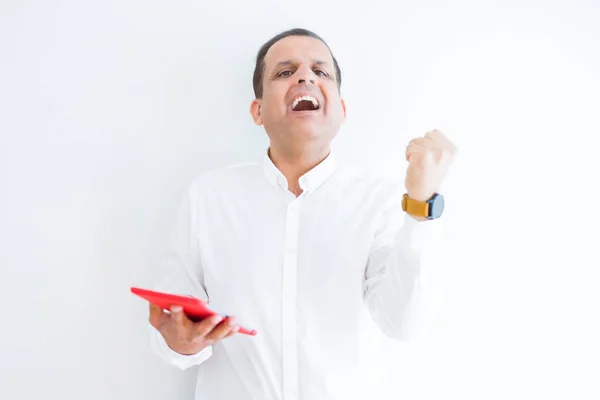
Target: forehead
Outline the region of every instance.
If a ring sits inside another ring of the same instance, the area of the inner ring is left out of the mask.
[[[268,51],[265,57],[265,66],[267,70],[274,67],[281,61],[294,60],[311,63],[315,59],[326,62],[333,67],[333,60],[330,52],[327,46],[321,41],[315,38],[304,36],[291,36],[280,40],[273,45]]]

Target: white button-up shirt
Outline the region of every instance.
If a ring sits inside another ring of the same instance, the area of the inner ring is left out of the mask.
[[[246,399],[267,400],[319,400],[359,398],[364,382],[361,376],[362,344],[369,341],[367,324],[374,323],[388,337],[402,339],[409,338],[418,330],[421,320],[437,293],[430,293],[439,267],[435,257],[440,237],[440,220],[418,222],[401,211],[403,182],[396,182],[364,170],[338,165],[332,153],[320,164],[299,179],[302,195],[297,197],[288,190],[287,180],[271,161],[267,151],[261,163],[230,166],[203,173],[189,186],[177,216],[169,249],[164,262],[165,276],[154,289],[206,299],[214,310],[226,315],[235,315],[241,325],[259,331],[256,336],[238,334],[220,341],[195,355],[181,355],[170,349],[160,334],[150,326],[153,349],[167,362],[182,369],[199,365],[195,399],[220,400]]]

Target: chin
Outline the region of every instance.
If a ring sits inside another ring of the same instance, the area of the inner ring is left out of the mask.
[[[325,132],[317,127],[307,124],[307,126],[296,126],[289,131],[289,135],[296,138],[301,139],[316,139],[323,136]]]
[[[290,137],[290,141],[300,144],[315,143],[319,143],[322,145],[330,143],[336,135],[328,131],[313,129],[300,129],[289,132]]]

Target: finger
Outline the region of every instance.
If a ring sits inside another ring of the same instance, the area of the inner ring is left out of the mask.
[[[427,133],[426,132],[425,137],[433,140],[438,143],[440,143],[443,148],[449,151],[453,154],[457,151],[457,149],[455,145],[440,131],[436,129]]]
[[[443,148],[441,144],[430,138],[421,137],[417,138],[411,140],[408,145],[406,151],[405,157],[407,161],[410,161],[411,155],[417,152],[424,152],[428,149],[443,150]]]
[[[210,332],[214,330],[217,325],[223,320],[223,317],[219,315],[215,315],[204,319],[196,324],[196,333],[195,331],[196,336],[207,336]]]
[[[157,329],[161,326],[164,320],[164,314],[163,309],[159,307],[151,303],[150,302],[149,309],[149,321],[152,326]]]
[[[413,145],[421,145],[425,144],[423,143],[425,139],[424,137],[418,137],[420,138],[415,138],[409,141],[408,146]]]
[[[436,140],[442,141],[447,141],[447,138],[443,135],[441,131],[437,129],[433,129],[435,130],[429,131],[424,135],[424,137],[429,138]]]
[[[416,156],[414,155],[423,156],[428,150],[428,148],[422,145],[417,142],[410,144],[407,146],[406,153],[406,159],[409,163],[411,158],[411,157]]]
[[[229,317],[215,328],[214,330],[207,335],[207,339],[214,340],[219,340],[223,338],[228,334],[234,329],[236,328],[237,324],[237,320],[234,316]]]
[[[406,160],[410,162],[411,155],[414,153],[423,153],[425,156],[427,151],[439,162],[444,154],[453,155],[455,150],[453,145],[449,142],[440,141],[445,139],[436,140],[437,134],[432,131],[427,133],[425,137],[416,138],[410,141],[406,151]]]
[[[183,326],[187,323],[189,322],[189,320],[183,311],[183,308],[180,306],[172,306],[170,310],[170,315],[172,319],[176,324],[176,325]]]
[[[445,151],[444,149],[440,148],[430,148],[419,145],[412,145],[407,149],[406,158],[410,165],[419,165],[424,166],[430,162],[434,162],[439,163]]]
[[[419,137],[421,138],[416,138],[410,141],[409,144],[416,144],[421,145],[427,148],[442,148],[446,145],[445,144],[433,138],[429,137]]]
[[[439,143],[445,147],[450,144],[450,142],[448,138],[440,131],[436,129],[426,133],[424,136],[426,138],[434,140],[434,141]]]
[[[239,326],[236,326],[225,336],[222,338],[224,339],[228,338],[238,333],[239,331]]]
[[[234,330],[236,326],[236,317],[229,317],[222,322],[212,331],[207,335],[208,339],[215,341],[222,339]]]

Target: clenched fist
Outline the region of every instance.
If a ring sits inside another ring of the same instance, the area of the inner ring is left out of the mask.
[[[434,130],[428,132],[422,137],[411,140],[406,150],[406,158],[409,164],[407,170],[405,184],[407,191],[409,197],[419,201],[427,201],[434,193],[438,192],[447,173],[449,167],[457,151],[456,147],[438,130]]]

